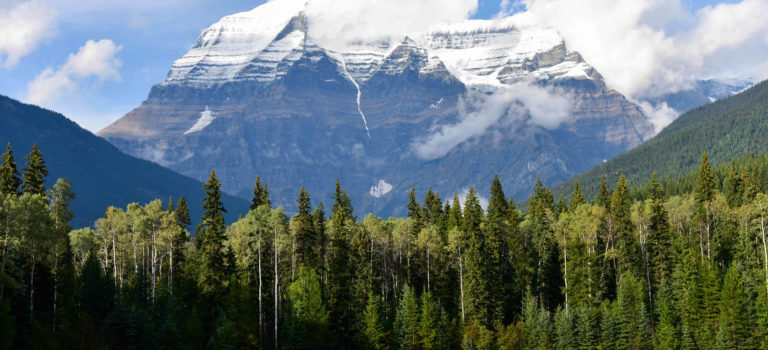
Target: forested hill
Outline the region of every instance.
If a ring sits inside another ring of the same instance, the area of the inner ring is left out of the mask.
[[[606,175],[606,183],[616,183],[621,174],[625,175],[630,186],[641,186],[649,179],[653,171],[657,171],[659,178],[678,178],[684,176],[697,168],[702,153],[706,151],[712,164],[718,164],[752,153],[756,154],[768,151],[768,81],[764,81],[741,93],[700,107],[684,114],[646,143],[575,177],[565,184],[558,187],[557,192],[571,191],[573,180],[578,180],[583,190],[589,198],[598,192],[601,175]]]
[[[109,205],[124,206],[131,202],[146,203],[153,199],[186,196],[193,218],[200,218],[203,193],[202,183],[150,162],[124,154],[108,142],[94,135],[60,114],[0,95],[0,143],[3,153],[8,142],[12,144],[13,152],[20,169],[24,167],[25,159],[33,144],[37,142],[48,167],[47,187],[52,186],[58,178],[63,177],[71,181],[76,195],[71,207],[76,214],[73,223],[75,227],[92,225],[95,219],[103,215]],[[230,219],[235,219],[241,213],[247,212],[248,202],[225,194],[223,200]]]

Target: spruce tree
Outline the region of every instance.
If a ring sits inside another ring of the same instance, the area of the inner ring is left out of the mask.
[[[706,152],[704,152],[701,159],[696,190],[696,201],[701,204],[703,203],[712,201],[715,195],[716,190],[716,186],[714,178]]]
[[[20,194],[21,179],[19,178],[19,174],[16,162],[14,158],[10,141],[7,145],[7,151],[2,154],[0,168],[0,195],[4,194],[17,196],[16,195]]]
[[[633,232],[634,229],[631,220],[631,203],[629,197],[629,190],[623,173],[617,184],[616,189],[612,196],[610,209],[612,218],[614,223],[614,229],[616,241],[616,246],[618,249],[618,259],[619,265],[618,270],[619,274],[629,271],[636,275],[638,274],[640,257],[638,253],[637,244]]]
[[[407,349],[412,350],[420,348],[419,329],[419,305],[413,289],[406,285],[403,289],[403,293],[397,310],[394,325],[394,335],[399,349]]]
[[[37,194],[43,196],[45,195],[45,183],[44,185],[45,178],[49,174],[41,153],[36,144],[33,144],[32,150],[30,151],[29,155],[25,157],[27,161],[23,170],[23,180],[22,189],[24,193]]]
[[[741,181],[740,177],[736,175],[732,168],[724,181],[723,188],[725,197],[728,204],[731,208],[735,208],[741,206],[742,202],[743,195],[743,191],[741,187]]]
[[[415,186],[413,186],[409,194],[409,202],[407,206],[408,212],[406,216],[412,220],[411,231],[411,236],[415,238],[423,227],[422,211],[418,201],[416,199],[415,190]]]
[[[595,202],[594,203],[608,209],[610,208],[611,194],[608,189],[606,181],[605,175],[601,175],[601,183],[599,189],[598,194],[595,198]]]
[[[349,238],[351,228],[347,224],[353,222],[353,213],[348,211],[352,209],[345,192],[341,190],[337,183],[337,188],[331,216],[332,227],[328,255],[328,303],[330,315],[330,330],[342,341],[342,345],[347,346],[349,341],[349,333],[353,328],[352,300],[351,287],[353,279],[350,263],[350,255]]]
[[[295,249],[297,265],[306,265],[307,267],[315,269],[319,266],[319,260],[315,251],[316,245],[319,243],[315,233],[314,221],[312,215],[311,201],[306,189],[302,186],[297,200],[298,212],[293,219],[295,242]]]
[[[426,291],[421,294],[421,307],[419,320],[418,333],[421,345],[421,349],[437,349],[441,348],[438,343],[437,335],[439,323],[439,314],[438,305],[430,292]]]
[[[226,211],[223,207],[221,200],[221,185],[213,169],[204,187],[207,196],[203,199],[203,214],[197,239],[201,239],[200,248],[200,275],[198,283],[203,292],[210,295],[219,295],[224,285],[228,279],[226,275],[227,269],[224,248],[224,243],[226,239],[224,215]]]
[[[371,291],[368,295],[368,299],[364,315],[364,325],[363,332],[366,342],[366,348],[374,350],[381,350],[386,348],[384,336],[385,336],[384,320],[381,313],[381,302],[378,296],[377,296]]]
[[[266,183],[262,186],[260,175],[257,175],[257,177],[253,192],[253,196],[250,208],[250,210],[254,210],[262,205],[266,205],[271,208],[271,203],[268,192]]]
[[[191,220],[188,206],[186,198],[183,195],[177,202],[175,211],[176,213],[176,219],[178,224],[183,230],[187,230],[190,224],[191,224]]]
[[[653,288],[657,288],[662,281],[668,281],[671,277],[671,271],[673,266],[672,255],[672,239],[669,226],[669,222],[667,210],[664,206],[664,195],[663,190],[657,180],[656,171],[652,176],[649,195],[651,202],[651,213],[648,237],[648,253],[649,261],[653,275]]]
[[[468,239],[468,246],[465,252],[465,270],[464,275],[465,305],[467,318],[475,320],[486,327],[491,325],[492,319],[489,312],[492,308],[491,291],[489,279],[488,264],[485,260],[488,246],[485,235],[482,231],[483,212],[474,188],[470,188],[464,204],[463,227],[464,233]]]
[[[573,211],[580,205],[586,203],[586,201],[585,197],[582,192],[578,181],[575,181],[573,191],[570,202],[570,210]]]

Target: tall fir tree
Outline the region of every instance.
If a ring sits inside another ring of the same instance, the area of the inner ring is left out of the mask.
[[[332,229],[329,245],[328,258],[328,303],[330,315],[330,330],[340,340],[343,347],[350,346],[351,337],[348,336],[353,329],[352,294],[350,289],[353,279],[350,263],[350,232],[352,228],[347,225],[354,222],[351,206],[345,192],[340,187],[337,180],[337,185],[331,217]]]
[[[32,148],[28,156],[24,157],[27,161],[23,170],[23,180],[22,189],[24,193],[37,194],[45,197],[45,178],[49,175],[48,170],[42,155],[36,144],[33,144]]]
[[[419,327],[419,307],[418,300],[412,287],[406,285],[403,289],[403,293],[397,310],[394,325],[394,334],[398,349],[409,350],[415,350],[420,348]]]
[[[224,286],[228,279],[224,247],[226,239],[225,223],[223,215],[226,211],[221,201],[221,185],[213,169],[204,187],[207,196],[203,199],[203,215],[196,239],[200,239],[200,276],[197,282],[204,293],[220,297]]]
[[[605,175],[601,175],[601,181],[597,196],[596,195],[594,203],[603,207],[610,210],[611,194],[608,188],[606,181]]]
[[[611,200],[611,206],[610,208],[616,242],[616,247],[618,250],[618,273],[622,274],[627,271],[631,271],[635,275],[639,275],[639,266],[640,258],[638,253],[637,244],[633,231],[634,229],[631,220],[631,202],[629,196],[629,189],[624,175],[622,173]]]
[[[12,149],[10,141],[7,145],[7,149],[5,153],[3,153],[0,159],[1,162],[0,167],[0,194],[14,195],[15,196],[20,194],[21,179],[19,177],[19,173]]]
[[[708,158],[707,153],[704,152],[701,159],[696,190],[696,199],[699,204],[712,201],[714,198],[716,190],[716,186],[714,178]]]
[[[669,224],[669,220],[667,211],[664,205],[664,192],[657,180],[656,172],[653,172],[651,181],[649,197],[651,201],[651,213],[648,234],[648,255],[651,268],[653,281],[652,285],[655,291],[663,281],[670,281],[673,264],[672,258],[673,254],[672,245],[672,239]]]
[[[573,190],[570,202],[570,206],[569,210],[573,211],[574,210],[580,205],[586,203],[586,199],[583,193],[582,192],[578,181],[575,181],[574,184]]]
[[[175,208],[176,215],[176,219],[179,226],[184,230],[188,230],[189,226],[191,223],[191,219],[187,202],[186,198],[183,196],[181,196],[176,205],[176,210]]]
[[[296,260],[297,266],[303,265],[316,270],[320,264],[315,249],[319,242],[316,236],[310,198],[305,188],[302,186],[297,200],[298,212],[293,218]]]
[[[262,187],[261,176],[257,174],[256,182],[254,186],[253,193],[253,197],[251,203],[250,209],[254,210],[262,205],[266,205],[271,209],[271,202],[268,191],[266,182]]]

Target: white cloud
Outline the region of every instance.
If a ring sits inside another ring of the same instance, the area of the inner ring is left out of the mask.
[[[390,0],[386,1],[376,0],[309,0],[306,11],[310,24],[310,36],[326,47],[338,49],[350,41],[363,40],[396,39],[408,34],[423,31],[435,24],[458,21],[468,18],[477,8],[478,0]]]
[[[64,95],[77,89],[79,80],[94,77],[100,82],[107,80],[122,80],[118,70],[122,66],[122,62],[114,56],[123,48],[115,44],[110,40],[104,39],[97,42],[89,40],[74,54],[70,54],[66,63],[57,70],[49,67],[42,71],[27,87],[27,101],[36,104],[43,104],[55,102]]]
[[[546,23],[556,27],[564,37],[569,48],[580,52],[587,61],[601,72],[610,86],[637,100],[658,96],[690,87],[695,79],[707,76],[756,74],[753,68],[768,60],[768,42],[760,39],[768,38],[768,0],[743,0],[737,3],[723,3],[693,12],[683,5],[683,0],[524,0],[527,9]]]
[[[665,102],[655,105],[645,101],[643,101],[638,103],[644,113],[649,119],[654,126],[655,132],[656,133],[660,132],[663,128],[667,126],[678,117],[680,113],[671,107]]]
[[[32,52],[44,41],[56,37],[56,22],[57,14],[56,10],[39,0],[22,1],[4,0],[0,3],[0,68],[13,68],[21,58]]]
[[[470,92],[460,102],[459,107],[461,118],[457,123],[433,127],[431,134],[419,140],[412,144],[412,149],[418,157],[429,160],[442,157],[455,147],[464,142],[483,135],[493,126],[497,125],[501,127],[509,125],[523,117],[529,116],[528,123],[534,124],[550,129],[555,128],[570,115],[571,101],[569,97],[544,88],[526,83],[520,83],[498,91],[490,96],[477,92]]]

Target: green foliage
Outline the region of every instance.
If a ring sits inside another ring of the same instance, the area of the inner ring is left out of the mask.
[[[27,161],[23,170],[23,178],[22,191],[25,193],[45,195],[45,179],[49,173],[46,165],[41,153],[36,144],[33,144],[32,148],[28,156],[24,157]]]
[[[420,316],[419,303],[414,291],[412,287],[406,286],[403,289],[403,293],[398,306],[394,324],[394,336],[399,349],[419,349],[421,344],[419,332],[420,328],[419,321]]]
[[[196,239],[199,243],[201,268],[198,282],[203,292],[212,296],[220,294],[227,280],[226,274],[227,270],[224,248],[224,243],[226,239],[224,219],[223,215],[225,211],[220,200],[221,194],[221,184],[216,177],[215,171],[212,170],[208,180],[204,187],[206,194],[203,206],[204,210],[202,221],[198,228]]]
[[[284,343],[285,347],[293,349],[316,349],[329,346],[329,339],[328,324],[329,314],[321,297],[321,290],[319,277],[314,269],[304,266],[300,266],[295,281],[287,287],[287,296],[290,312],[285,321],[286,339],[290,342]]]
[[[272,206],[271,201],[269,197],[268,186],[266,183],[262,186],[260,175],[257,175],[256,181],[253,192],[253,197],[251,203],[250,209],[253,210],[257,209],[259,206],[264,205],[268,206],[270,209]]]
[[[21,181],[17,167],[16,161],[15,161],[11,147],[10,141],[7,145],[7,149],[5,153],[3,153],[0,159],[0,194],[5,195],[18,195],[20,192]]]
[[[702,152],[707,152],[709,160],[713,164],[719,164],[753,153],[768,152],[768,138],[763,137],[768,133],[768,82],[764,81],[743,92],[694,109],[680,116],[651,140],[590,170],[575,177],[589,198],[595,198],[599,191],[601,175],[606,176],[608,181],[617,181],[621,174],[626,175],[628,186],[640,186],[646,182],[655,170],[661,180],[682,178],[696,170],[700,163]],[[685,192],[694,190],[690,186]],[[562,191],[568,190],[563,186]]]

